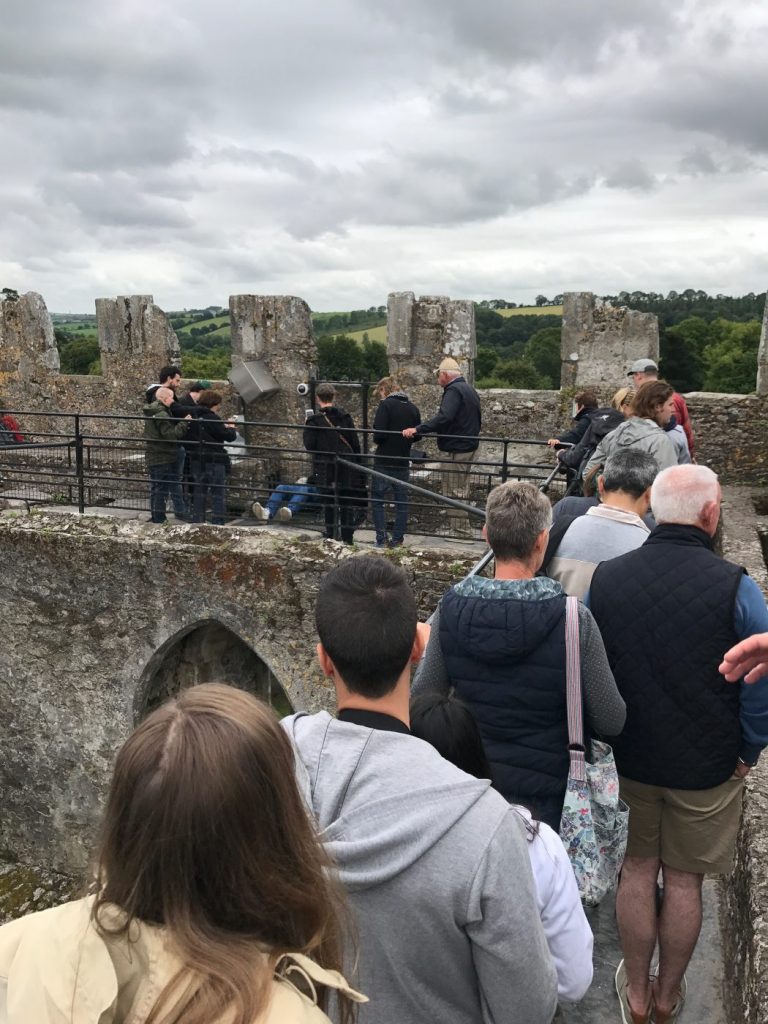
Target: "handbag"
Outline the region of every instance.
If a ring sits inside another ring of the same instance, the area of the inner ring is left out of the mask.
[[[591,760],[586,759],[583,724],[577,598],[569,596],[566,600],[566,676],[569,764],[569,772],[560,828],[560,837],[567,851],[576,879],[580,897],[587,906],[597,906],[610,889],[614,887],[625,856],[628,831],[629,808],[619,797],[619,781],[612,748],[606,742],[591,740]]]

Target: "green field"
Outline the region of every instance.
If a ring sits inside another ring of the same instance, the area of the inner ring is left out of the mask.
[[[380,326],[372,327],[366,330],[351,332],[347,331],[343,333],[359,342],[364,341],[364,335],[367,335],[370,341],[376,341],[386,344],[387,338],[387,328],[385,324]]]
[[[554,305],[550,306],[534,306],[500,309],[494,310],[503,317],[518,316],[562,316],[563,310],[563,305]]]

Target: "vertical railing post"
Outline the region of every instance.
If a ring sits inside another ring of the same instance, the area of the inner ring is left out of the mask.
[[[338,464],[338,457],[334,454],[334,484],[333,488],[334,506],[334,521],[333,533],[334,539],[341,540],[341,515],[339,485],[339,474],[340,468]]]
[[[367,455],[369,448],[369,443],[368,430],[369,424],[368,420],[369,410],[369,382],[367,381],[361,381],[362,399],[363,441],[363,453]]]
[[[80,415],[76,413],[74,418],[75,436],[75,461],[77,482],[78,500],[78,510],[81,515],[85,510],[85,494],[84,471],[83,446],[83,439],[80,428]]]
[[[503,483],[507,481],[508,475],[508,446],[509,442],[506,438],[503,443],[503,453],[501,473],[501,482]]]

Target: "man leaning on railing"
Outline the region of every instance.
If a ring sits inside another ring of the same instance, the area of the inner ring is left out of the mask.
[[[403,430],[403,437],[417,439],[427,434],[439,434],[437,443],[443,459],[450,462],[443,467],[442,480],[442,490],[445,495],[466,502],[468,498],[470,481],[469,473],[478,448],[481,425],[480,399],[476,391],[465,379],[455,358],[446,357],[438,366],[438,382],[444,390],[439,410],[433,418],[417,426]],[[468,513],[451,508],[447,514],[455,522],[468,522]]]

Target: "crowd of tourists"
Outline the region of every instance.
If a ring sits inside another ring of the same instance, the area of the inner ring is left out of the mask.
[[[768,608],[757,583],[713,548],[722,506],[720,484],[710,468],[670,458],[664,431],[673,397],[665,382],[650,380],[630,396],[618,395],[611,409],[577,400],[575,445],[593,433],[597,498],[564,499],[564,513],[528,482],[506,482],[488,495],[484,533],[494,557],[493,578],[471,575],[448,589],[429,623],[420,622],[415,592],[404,570],[378,553],[344,558],[322,578],[315,604],[318,663],[334,691],[336,710],[277,717],[254,697],[221,683],[193,686],[147,716],[118,752],[87,897],[7,924],[0,931],[0,1021],[43,1024],[308,1024],[312,1022],[548,1024],[560,1016],[558,1004],[582,1000],[593,981],[593,936],[583,904],[594,904],[595,883],[617,884],[616,913],[622,956],[616,967],[617,1017],[625,1024],[671,1024],[679,1019],[687,996],[686,972],[702,927],[702,878],[730,870],[746,779],[768,742]],[[214,423],[221,397],[200,385],[193,400],[206,414],[176,409],[167,378],[148,399],[147,420],[159,420],[157,442],[185,438],[191,422]],[[323,431],[354,432],[326,389],[304,439],[319,467]],[[394,389],[382,398],[389,428],[398,417],[419,416]],[[594,813],[595,827],[611,825],[598,842],[585,826]],[[409,442],[424,426],[417,422],[400,433]]]

